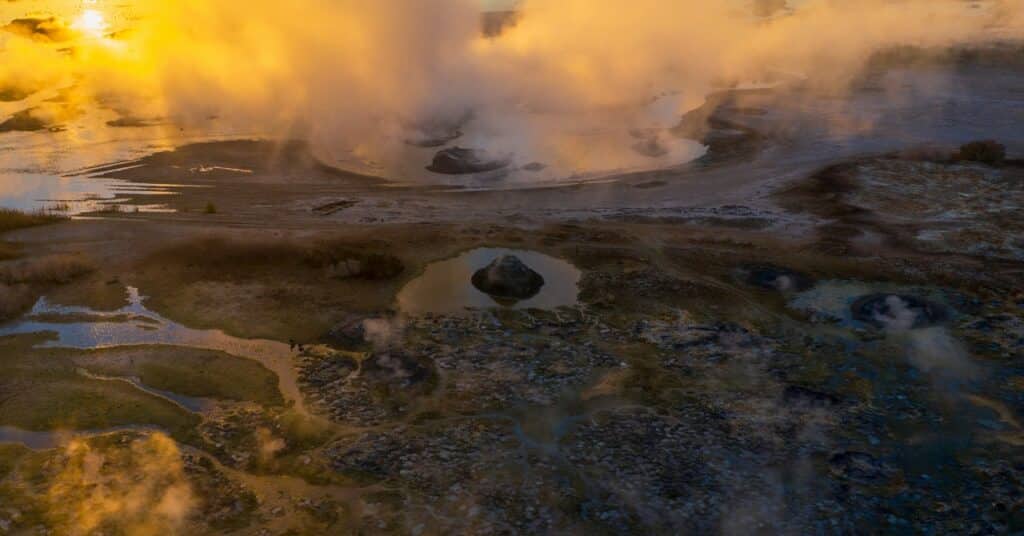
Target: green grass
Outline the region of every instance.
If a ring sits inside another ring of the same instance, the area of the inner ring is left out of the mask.
[[[129,425],[158,426],[182,442],[195,442],[195,427],[200,423],[200,418],[167,400],[144,392],[124,382],[106,381],[89,378],[78,373],[76,364],[66,356],[66,351],[38,349],[31,347],[39,341],[39,336],[0,337],[0,366],[5,371],[0,377],[0,424],[32,431],[71,430],[100,430]]]
[[[0,233],[2,233],[24,228],[32,227],[54,223],[69,219],[65,216],[38,211],[40,212],[27,212],[11,209],[0,208]]]
[[[123,382],[100,381],[78,376],[72,371],[54,371],[50,373],[18,377],[30,388],[18,391],[16,395],[0,403],[0,423],[30,431],[67,430],[100,430],[129,425],[158,426],[176,438],[182,440],[189,438],[200,419],[169,401],[147,394]],[[0,384],[0,390],[8,391],[13,382],[5,381]]]
[[[74,360],[78,365],[94,373],[106,376],[137,377],[146,386],[187,396],[239,401],[251,401],[265,405],[283,406],[283,398],[278,388],[278,377],[258,362],[215,351],[174,347],[153,346],[140,348],[101,350],[82,354]]]
[[[4,478],[16,467],[18,463],[24,456],[30,452],[28,448],[21,445],[13,444],[0,444],[0,481]]]

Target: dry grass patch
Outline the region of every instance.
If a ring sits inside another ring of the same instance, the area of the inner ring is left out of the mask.
[[[0,321],[11,319],[16,317],[23,313],[32,307],[37,299],[37,295],[26,285],[8,285],[0,283]]]
[[[66,216],[39,211],[40,212],[27,212],[11,209],[0,209],[0,233],[2,233],[24,228],[50,224],[66,220]]]
[[[94,264],[80,255],[57,254],[0,265],[0,283],[11,285],[24,284],[65,284],[80,276],[90,273],[95,270]]]

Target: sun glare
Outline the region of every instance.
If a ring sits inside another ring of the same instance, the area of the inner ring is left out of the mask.
[[[99,38],[103,36],[109,26],[103,13],[94,9],[85,9],[82,13],[72,24],[72,28],[90,36]]]

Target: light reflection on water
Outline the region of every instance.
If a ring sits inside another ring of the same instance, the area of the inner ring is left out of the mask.
[[[209,411],[217,406],[217,400],[197,397],[192,397],[150,387],[142,383],[141,379],[136,377],[124,377],[106,376],[92,373],[83,369],[79,369],[78,373],[88,378],[101,381],[124,382],[138,389],[169,401],[193,413],[201,413]]]
[[[308,415],[297,384],[297,375],[292,362],[295,354],[287,344],[269,340],[243,339],[230,336],[219,330],[197,330],[173,322],[146,308],[137,288],[128,287],[129,305],[116,311],[100,312],[87,308],[55,305],[42,298],[23,321],[0,327],[0,336],[36,333],[54,333],[58,338],[42,343],[41,347],[88,349],[149,345],[170,345],[221,351],[232,355],[257,360],[279,377],[279,388],[286,400],[294,404],[294,409],[304,415]],[[88,315],[99,321],[62,323],[32,320],[34,316],[49,316]],[[202,407],[199,401],[165,393],[158,393],[186,407]],[[145,317],[147,321],[117,322],[115,317]]]
[[[64,430],[35,432],[7,426],[0,426],[0,443],[7,443],[20,444],[32,450],[46,450],[55,448],[62,445],[75,438],[96,436],[131,430],[141,430],[158,431],[159,427],[130,425],[110,428],[105,430],[83,431],[68,431]]]
[[[168,184],[139,184],[121,180],[76,176],[64,177],[40,173],[0,173],[0,207],[29,211],[43,210],[72,216],[90,212],[109,210],[116,205],[118,211],[133,212],[168,212],[172,210],[161,204],[155,203],[117,202],[115,196],[164,196],[177,195],[173,189],[181,186]]]
[[[401,311],[410,314],[443,313],[456,313],[475,308],[511,307],[518,309],[552,309],[564,306],[575,306],[578,302],[578,286],[582,273],[569,262],[536,252],[497,248],[483,248],[470,251],[452,259],[442,261],[429,265],[422,275],[408,284],[399,294],[398,303]],[[502,255],[514,255],[545,278],[545,285],[537,296],[508,306],[501,305],[488,295],[476,289],[470,281],[474,273]]]

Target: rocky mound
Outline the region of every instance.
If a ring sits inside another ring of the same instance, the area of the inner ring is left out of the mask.
[[[435,156],[431,165],[426,168],[430,171],[441,174],[458,175],[479,173],[498,170],[507,167],[511,162],[507,159],[494,159],[488,156],[484,151],[459,147],[440,150]]]
[[[511,255],[504,255],[494,260],[491,264],[475,273],[472,278],[472,284],[479,290],[489,295],[499,298],[522,300],[531,298],[539,293],[545,282],[544,278],[538,273],[526,266],[518,257]]]

